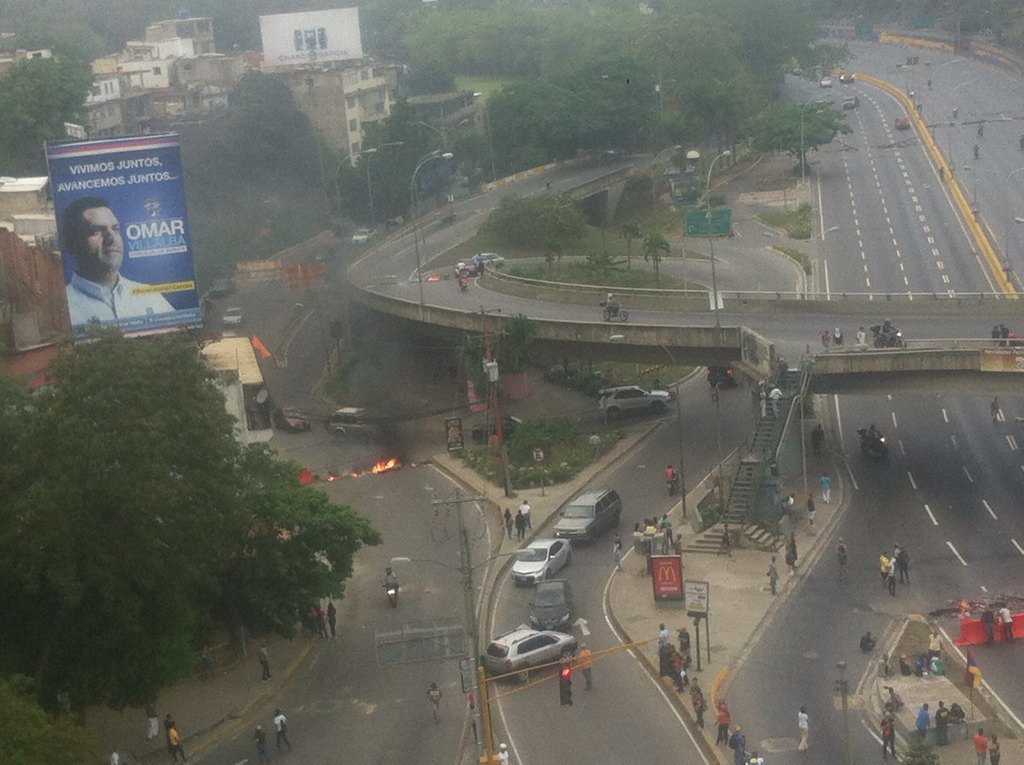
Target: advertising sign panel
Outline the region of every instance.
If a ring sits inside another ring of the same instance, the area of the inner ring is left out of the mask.
[[[680,555],[650,555],[654,596],[655,601],[674,600],[682,600],[684,596],[683,591],[682,565]]]
[[[186,206],[178,135],[171,134],[47,145],[46,149],[72,327],[76,337],[82,337],[90,321],[119,328],[126,334],[150,334],[201,324]]]
[[[1004,349],[980,349],[980,370],[984,372],[1024,372],[1024,350],[1009,348]]]
[[[686,609],[688,616],[695,617],[707,617],[709,613],[709,583],[705,581],[687,580],[685,584],[685,593]]]
[[[318,62],[341,61],[363,58],[358,8],[341,8],[329,10],[268,15],[259,17],[265,67],[270,69]]]

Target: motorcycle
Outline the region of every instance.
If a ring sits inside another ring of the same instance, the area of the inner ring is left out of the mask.
[[[603,317],[604,321],[620,321],[625,322],[628,318],[628,314],[616,301],[604,301],[600,304],[603,309]]]
[[[458,276],[458,282],[460,290],[464,292],[468,290],[469,284],[469,279],[468,275],[463,274]]]
[[[874,348],[905,348],[906,344],[901,331],[894,327],[890,322],[887,321],[879,325],[874,325],[870,328],[874,336]]]
[[[879,433],[873,428],[858,428],[857,432],[861,439],[860,443],[861,449],[865,456],[875,459],[884,460],[888,458],[889,448],[884,437]]]
[[[397,603],[399,588],[399,586],[397,578],[389,573],[382,584],[386,592],[391,607],[397,607]]]

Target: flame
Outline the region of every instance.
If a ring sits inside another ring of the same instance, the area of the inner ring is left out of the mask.
[[[391,457],[393,458],[383,459],[375,463],[371,469],[371,474],[379,474],[388,471],[398,469],[401,465],[397,458]]]

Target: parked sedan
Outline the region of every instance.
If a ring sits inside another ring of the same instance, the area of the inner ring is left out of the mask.
[[[572,589],[568,581],[560,578],[538,583],[534,593],[534,597],[530,604],[529,616],[531,625],[538,629],[567,631],[571,628],[574,609]]]
[[[286,406],[275,410],[274,417],[275,424],[278,429],[288,432],[300,432],[309,431],[311,427],[311,422],[308,415],[295,407]]]
[[[557,661],[572,656],[577,646],[577,640],[573,635],[551,631],[540,631],[528,629],[523,626],[496,637],[486,648],[482,656],[482,663],[489,674],[503,674]]]
[[[902,131],[911,129],[911,123],[909,119],[904,117],[896,118],[895,123],[895,128]]]
[[[534,540],[528,546],[517,553],[517,559],[512,568],[511,577],[516,584],[530,585],[548,579],[571,562],[572,551],[569,541],[564,539],[547,538]]]

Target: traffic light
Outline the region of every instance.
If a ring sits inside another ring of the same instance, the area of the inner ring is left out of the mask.
[[[572,696],[572,666],[568,663],[563,663],[560,668],[559,673],[559,688],[560,704],[563,706],[569,706],[573,705]]]

